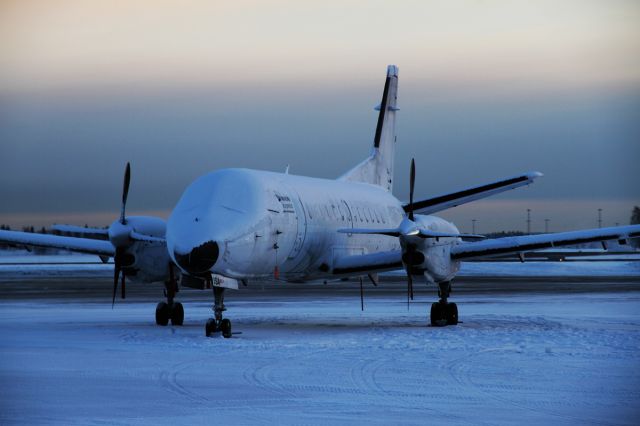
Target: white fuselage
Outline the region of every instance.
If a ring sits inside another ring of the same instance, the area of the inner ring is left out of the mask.
[[[337,277],[332,272],[334,258],[400,249],[399,238],[389,236],[340,233],[338,229],[353,228],[370,228],[375,229],[396,227],[402,220],[404,211],[399,200],[383,188],[369,184],[323,179],[244,169],[223,169],[200,177],[187,188],[171,215],[167,225],[167,248],[172,259],[186,272],[183,259],[189,260],[193,249],[211,242],[216,242],[215,262],[206,270],[227,277],[242,279],[258,278],[303,281]],[[437,271],[426,271],[443,279],[457,271],[457,266],[450,263],[448,248],[456,239],[430,240],[425,268]],[[416,215],[416,221],[425,227],[444,232],[459,232],[452,224],[437,217]]]

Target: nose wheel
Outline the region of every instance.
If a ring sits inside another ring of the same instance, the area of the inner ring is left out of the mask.
[[[225,318],[219,321],[211,317],[207,322],[205,326],[205,333],[207,337],[211,337],[215,333],[220,332],[224,338],[230,338],[232,335],[231,321]]]
[[[226,309],[224,305],[224,288],[215,287],[213,288],[214,296],[214,303],[213,308],[214,314],[214,318],[209,318],[205,325],[205,336],[210,337],[216,333],[220,332],[224,338],[228,338],[232,337],[232,327],[231,322],[228,318],[223,318],[223,313]]]
[[[456,303],[449,303],[447,300],[450,294],[451,288],[450,282],[443,282],[438,283],[440,300],[431,305],[430,320],[431,326],[435,326],[458,325],[458,311]]]

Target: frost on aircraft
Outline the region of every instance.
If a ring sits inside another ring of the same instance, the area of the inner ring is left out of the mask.
[[[517,254],[593,241],[619,240],[623,242],[640,235],[640,225],[495,239],[460,233],[455,225],[431,214],[532,183],[542,173],[532,172],[428,199],[414,201],[415,163],[410,161],[410,201],[404,204],[392,194],[395,144],[395,119],[397,112],[398,67],[390,65],[387,70],[371,155],[335,180],[245,169],[221,169],[200,177],[187,187],[167,222],[155,217],[127,216],[125,211],[130,180],[130,165],[126,166],[120,217],[105,230],[63,226],[57,229],[69,229],[86,234],[87,238],[79,238],[8,231],[0,231],[0,241],[29,246],[53,247],[114,258],[113,303],[120,283],[121,297],[126,298],[125,278],[140,282],[164,282],[166,299],[156,306],[156,323],[182,325],[184,318],[183,305],[174,299],[179,285],[214,291],[214,317],[207,321],[205,331],[207,336],[220,332],[225,338],[232,336],[231,321],[223,317],[225,289],[238,289],[238,283],[254,280],[274,280],[304,282],[364,276],[374,280],[376,273],[403,268],[407,273],[407,297],[413,298],[413,282],[418,279],[437,288],[439,300],[431,305],[430,320],[433,327],[458,324],[457,304],[448,301],[452,280],[465,260]],[[90,239],[95,234],[108,235],[108,240]]]

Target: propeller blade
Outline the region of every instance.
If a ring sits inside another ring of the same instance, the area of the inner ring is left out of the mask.
[[[407,310],[409,310],[410,299],[411,300],[413,300],[413,295],[414,297],[413,290],[413,282],[411,274],[408,267],[407,269],[406,267],[407,279]]]
[[[410,182],[409,205],[409,210],[408,214],[409,220],[414,221],[413,206],[414,187],[415,183],[415,162],[413,158],[412,158],[411,162],[410,175]]]
[[[363,281],[362,277],[359,277],[360,289],[361,308],[361,311],[364,311],[364,300],[363,285]]]
[[[408,275],[409,279],[410,295],[410,299],[413,300],[414,300],[413,282],[413,280],[411,274]]]
[[[125,224],[125,208],[128,196],[130,181],[130,163],[128,162],[126,166],[125,174],[124,179],[123,185],[122,202],[120,219],[120,223]]]
[[[115,302],[116,295],[119,277],[120,271],[119,259],[118,258],[119,253],[116,253],[116,255],[114,258],[114,264],[115,262],[114,271],[114,280],[112,296],[112,309],[113,309]]]
[[[126,298],[125,283],[125,275],[123,271],[121,274],[121,298],[124,299]]]

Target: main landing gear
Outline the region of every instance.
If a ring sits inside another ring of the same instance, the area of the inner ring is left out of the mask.
[[[183,325],[184,317],[184,309],[181,303],[174,301],[175,295],[178,291],[177,281],[173,272],[173,268],[170,266],[170,279],[165,284],[165,296],[168,301],[158,303],[155,314],[156,323],[157,325],[166,326],[170,320],[173,326],[179,326]]]
[[[223,318],[223,313],[226,309],[224,305],[224,288],[217,287],[213,287],[214,299],[213,312],[214,310],[214,318],[209,318],[205,326],[205,333],[207,337],[209,337],[216,332],[220,332],[224,338],[230,338],[232,335],[231,321],[229,319]]]
[[[438,283],[439,289],[438,293],[440,300],[431,305],[430,320],[432,326],[458,325],[458,314],[457,305],[454,303],[448,303],[447,299],[450,295],[451,289],[450,281]]]

